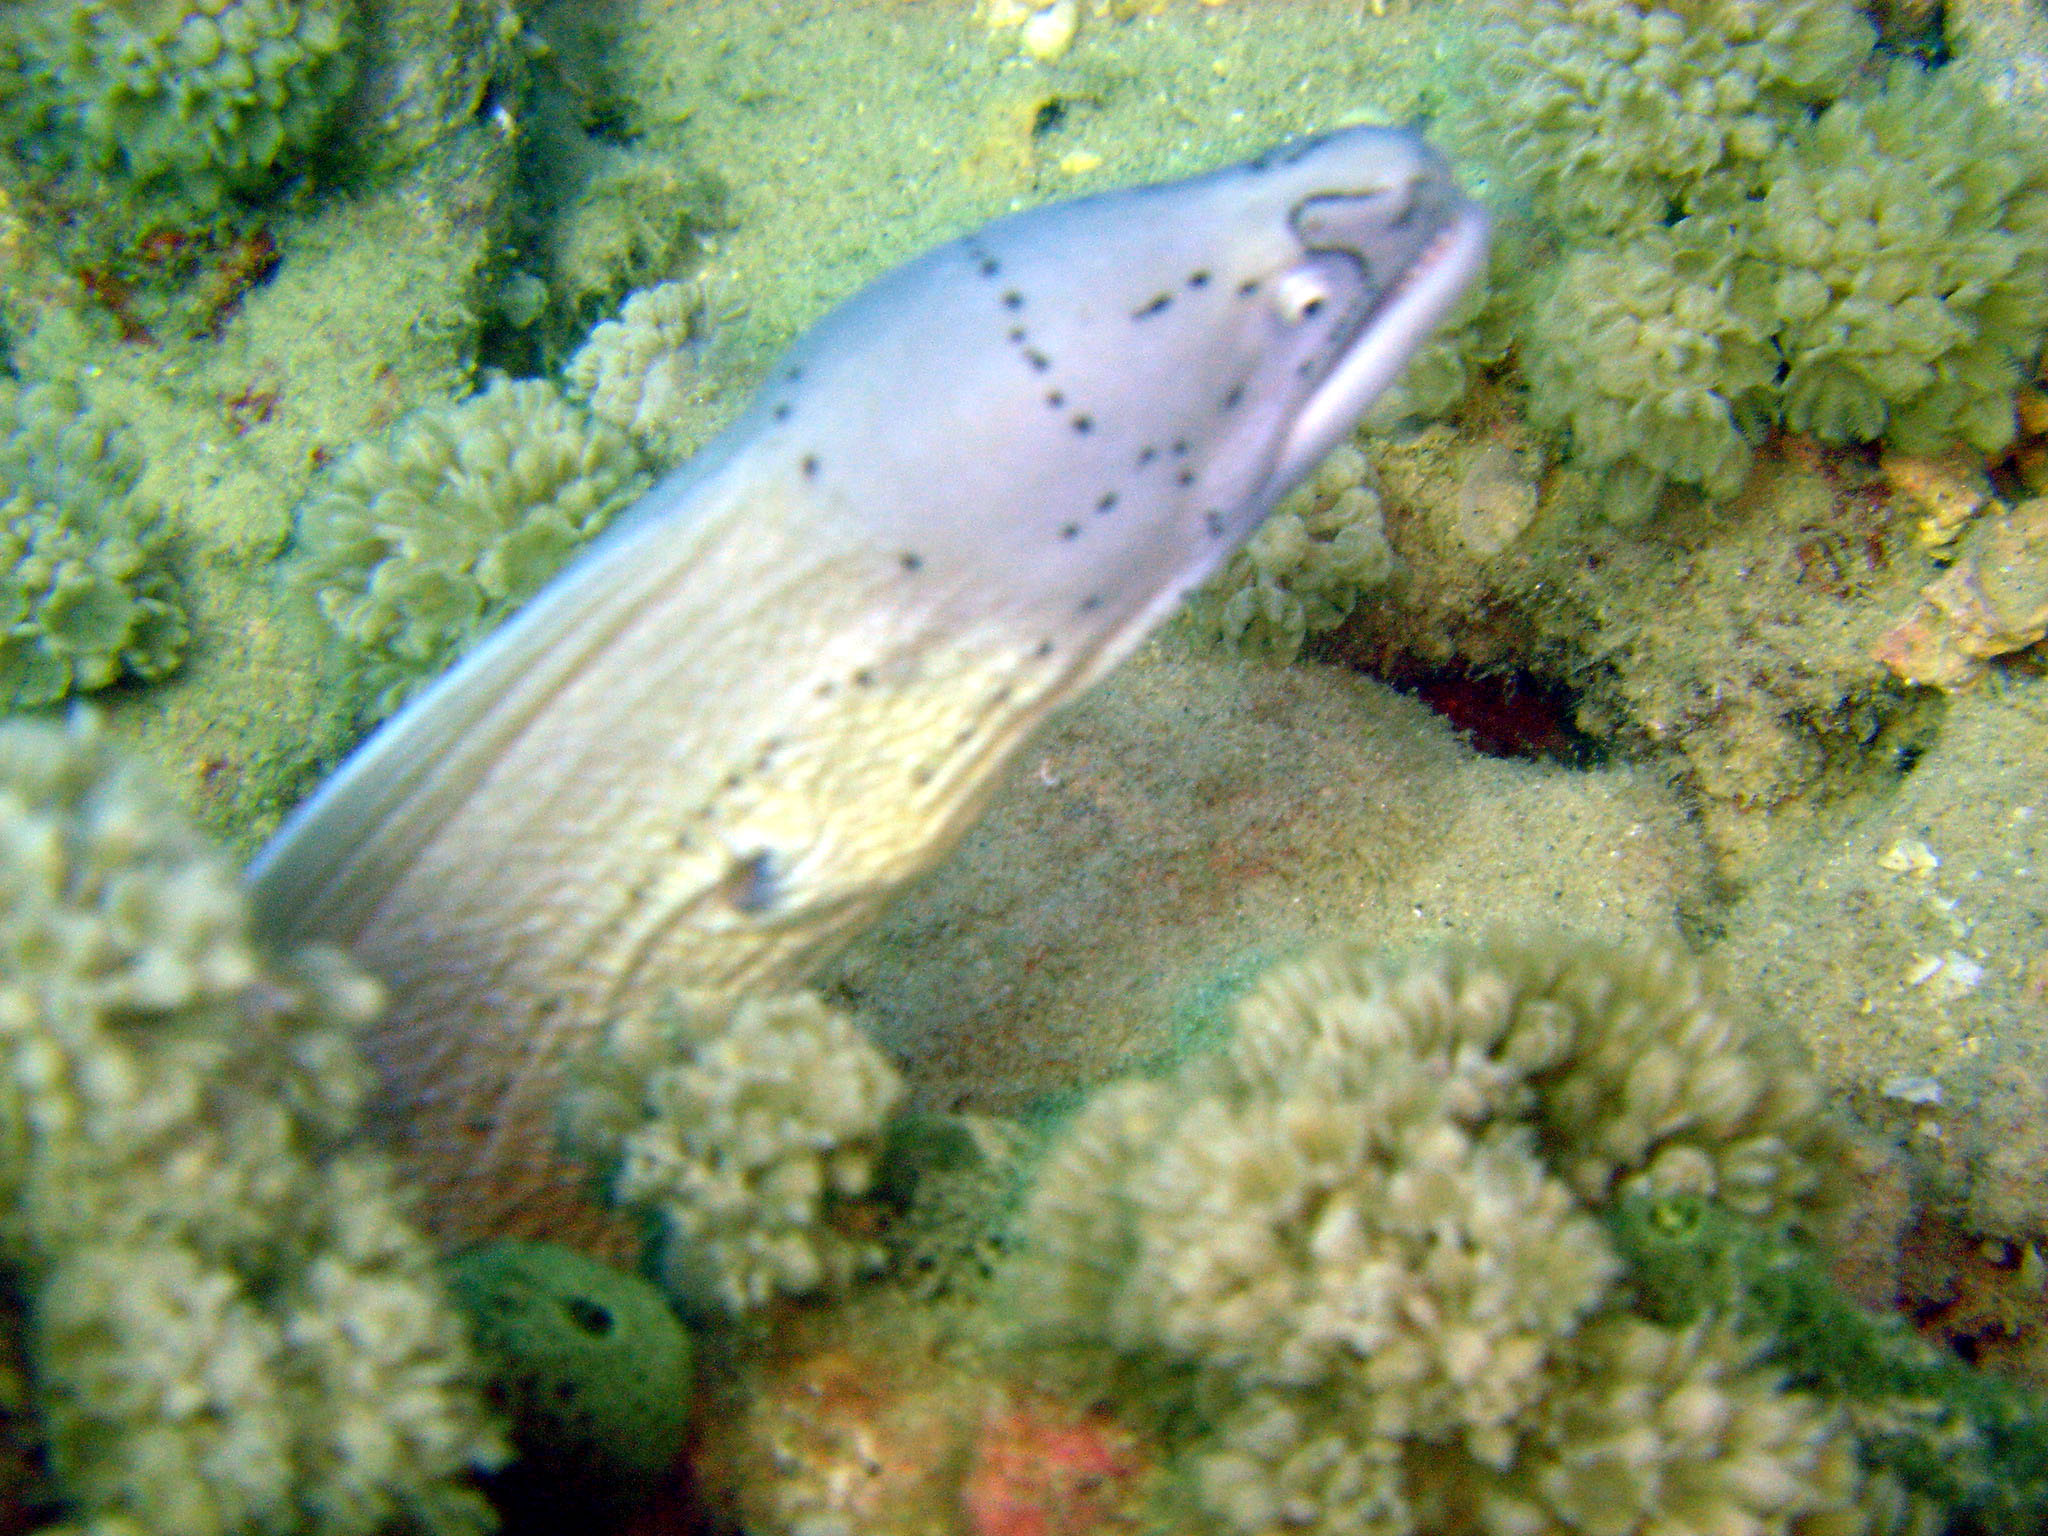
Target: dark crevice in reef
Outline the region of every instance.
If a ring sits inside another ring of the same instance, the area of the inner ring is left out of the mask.
[[[1478,753],[1491,757],[1553,763],[1580,771],[1604,766],[1611,756],[1607,744],[1578,727],[1579,692],[1561,680],[1518,667],[1479,669],[1460,664],[1426,665],[1419,663],[1375,667],[1379,680],[1421,701],[1448,721]]]
[[[524,378],[552,373],[629,292],[688,275],[701,264],[708,234],[728,226],[729,189],[717,174],[697,161],[684,116],[647,112],[616,64],[630,16],[620,0],[557,0],[534,8],[526,21],[535,63],[515,113],[517,165],[496,265],[484,278],[478,351],[480,367]]]

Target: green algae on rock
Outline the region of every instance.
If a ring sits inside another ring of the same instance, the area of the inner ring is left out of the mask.
[[[468,1477],[503,1458],[458,1319],[383,1160],[349,1148],[369,1081],[349,1036],[380,1006],[379,988],[332,950],[273,957],[252,945],[237,875],[144,773],[118,756],[89,716],[63,727],[18,721],[0,730],[0,1182],[10,1201],[0,1259],[29,1300],[35,1402],[55,1490],[85,1524],[111,1520],[145,1536],[222,1536],[259,1530],[366,1536],[400,1523],[433,1532],[480,1532],[492,1521]]]
[[[547,381],[498,381],[470,400],[416,413],[398,426],[387,443],[361,444],[298,510],[290,582],[308,593],[344,648],[346,670],[367,701],[367,719],[388,716],[535,592],[648,484],[650,471],[625,433],[570,404]]]
[[[1706,993],[1698,966],[1671,951],[1492,939],[1399,970],[1353,945],[1273,970],[1240,1004],[1235,1035],[1166,1078],[1101,1090],[1053,1145],[1021,1220],[1012,1289],[1029,1342],[1131,1383],[1141,1399],[1193,1410],[1201,1427],[1186,1437],[1191,1499],[1228,1530],[1404,1533],[1447,1528],[1622,1532],[1654,1529],[1853,1530],[1897,1504],[1889,1484],[1864,1485],[1851,1439],[1827,1405],[1790,1391],[1725,1324],[1668,1329],[1631,1313],[1601,1214],[1628,1194],[1689,1194],[1777,1223],[1815,1217],[1841,1200],[1840,1142],[1810,1078],[1772,1063]]]
[[[168,563],[166,533],[155,509],[136,489],[143,467],[131,433],[106,413],[88,406],[73,385],[55,383],[21,386],[0,378],[0,643],[0,700],[14,707],[49,704],[71,693],[101,689],[126,677],[152,682],[176,669],[189,634],[182,600]]]

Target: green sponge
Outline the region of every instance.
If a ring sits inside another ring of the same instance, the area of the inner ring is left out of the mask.
[[[512,1419],[523,1472],[558,1497],[629,1498],[659,1477],[676,1459],[687,1424],[693,1365],[689,1337],[657,1291],[645,1281],[557,1244],[499,1240],[453,1259],[450,1287],[470,1319],[474,1344],[489,1364],[496,1392]]]
[[[1835,1287],[1818,1252],[1782,1224],[1754,1221],[1701,1197],[1624,1195],[1605,1215],[1639,1309],[1668,1327],[1689,1328],[1718,1312],[1757,1342],[1762,1362],[1786,1374],[1794,1385],[1842,1406],[1859,1434],[1864,1464],[1888,1472],[1926,1507],[1944,1510],[1949,1531],[2039,1531],[2048,1520],[2048,1405],[2018,1384],[1976,1369],[1919,1337],[1898,1315],[1865,1313]]]

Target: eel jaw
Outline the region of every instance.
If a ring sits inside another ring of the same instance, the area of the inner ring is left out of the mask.
[[[1362,319],[1355,337],[1299,412],[1281,443],[1268,483],[1276,495],[1307,475],[1349,433],[1359,416],[1398,376],[1476,276],[1487,258],[1490,218],[1478,204],[1460,198],[1446,222]]]

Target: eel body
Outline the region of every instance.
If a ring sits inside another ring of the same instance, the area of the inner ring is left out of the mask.
[[[1412,132],[1357,127],[1284,145],[1255,161],[1193,179],[1050,206],[1000,220],[883,276],[801,337],[728,432],[666,480],[493,637],[373,736],[286,824],[249,871],[258,922],[277,942],[336,941],[385,981],[392,1005],[367,1042],[381,1080],[380,1121],[446,1237],[579,1235],[589,1211],[584,1174],[555,1152],[554,1111],[566,1063],[622,1017],[787,985],[951,845],[1026,732],[1127,654],[1341,438],[1451,305],[1483,259],[1486,221]]]

